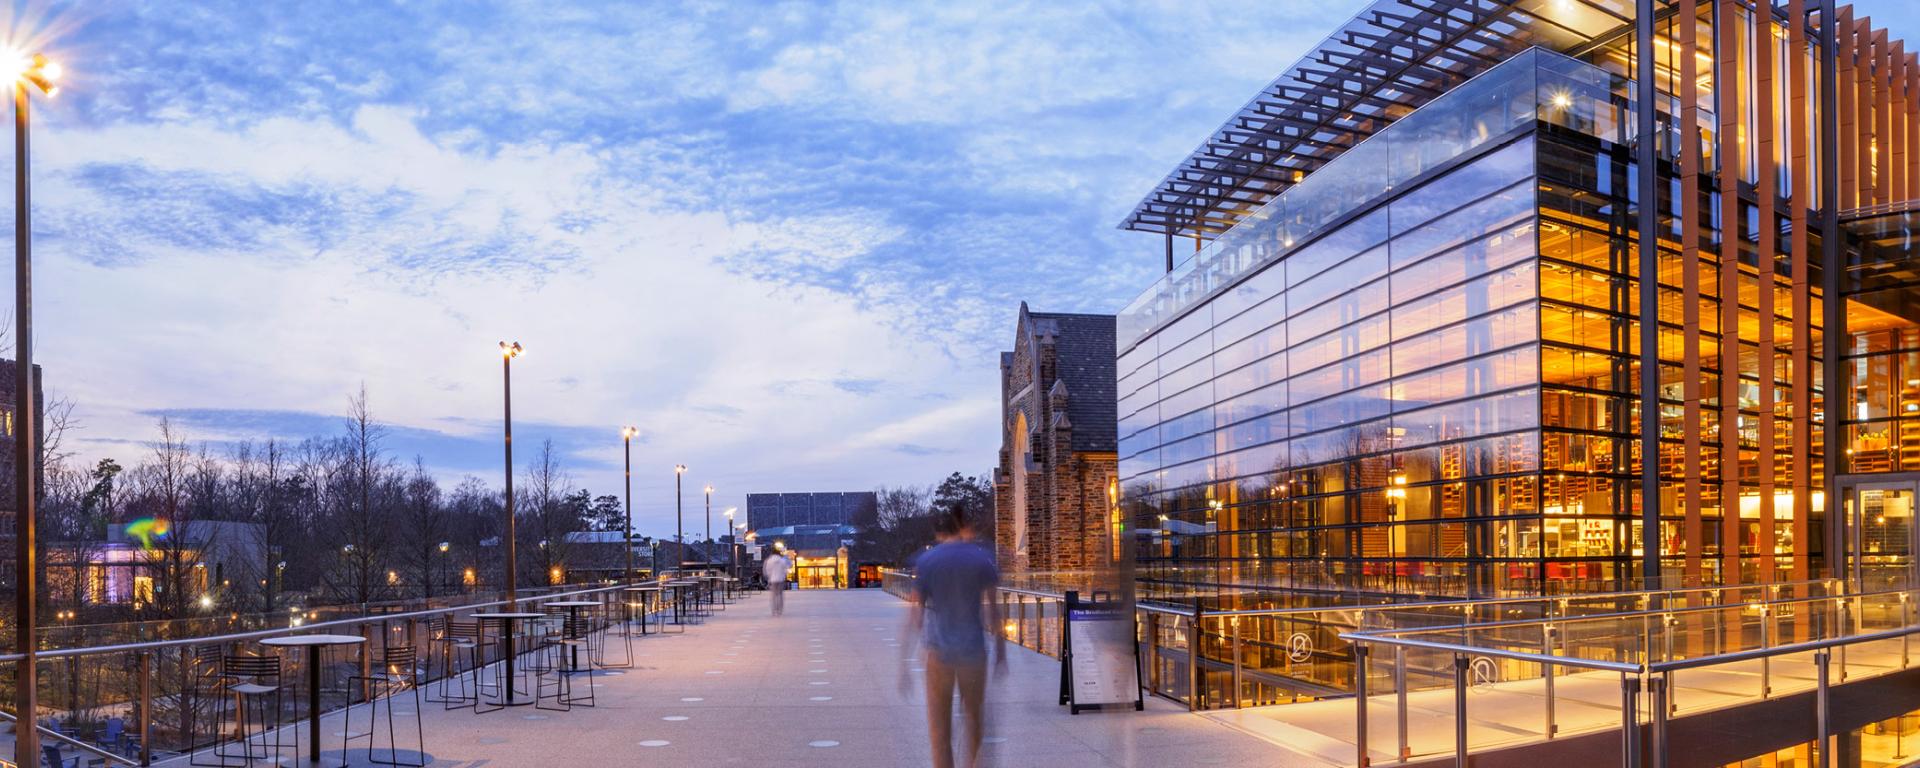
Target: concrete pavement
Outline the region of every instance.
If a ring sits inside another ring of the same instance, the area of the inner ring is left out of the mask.
[[[768,617],[765,595],[755,594],[680,634],[635,638],[636,668],[595,674],[599,706],[561,713],[522,708],[481,714],[426,704],[427,753],[436,767],[605,765],[913,767],[929,765],[919,663],[903,658],[906,603],[878,590],[789,592],[785,617]],[[1071,716],[1057,702],[1058,662],[1010,644],[1010,675],[991,686],[985,765],[1060,768],[1126,768],[1167,765],[1288,767],[1319,764],[1247,732],[1187,712],[1181,705],[1149,698],[1145,712],[1097,712]],[[328,765],[339,765],[339,716],[323,721]],[[366,765],[363,740],[350,754],[351,765]],[[413,717],[410,697],[397,710]],[[297,765],[290,749],[282,764]],[[366,727],[357,710],[356,730]]]

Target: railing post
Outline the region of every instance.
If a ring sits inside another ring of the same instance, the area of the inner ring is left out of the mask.
[[[1204,610],[1198,598],[1196,597],[1188,630],[1188,663],[1189,705],[1190,711],[1199,711],[1204,708],[1201,690],[1202,675],[1200,668],[1200,661],[1202,638],[1202,625]]]
[[[1543,673],[1545,696],[1544,718],[1544,737],[1551,740],[1557,733],[1556,698],[1555,690],[1556,664],[1543,664]],[[1556,626],[1549,623],[1543,626],[1542,644],[1544,655],[1554,656]]]
[[[1161,692],[1160,679],[1160,660],[1158,634],[1158,613],[1149,610],[1146,617],[1147,671],[1149,690],[1156,693]]]
[[[1369,768],[1370,764],[1368,737],[1368,647],[1363,643],[1354,643],[1352,647],[1355,667],[1356,721],[1356,734],[1357,764],[1358,768]]]
[[[1771,606],[1763,603],[1760,609],[1761,623],[1761,649],[1767,649],[1771,647]],[[1761,685],[1761,698],[1766,699],[1770,697],[1771,690],[1770,679],[1771,655],[1761,657],[1762,666]]]
[[[1464,654],[1455,654],[1454,663],[1455,767],[1467,768],[1469,748],[1468,739],[1467,704],[1468,676],[1469,661]]]
[[[140,765],[145,766],[151,765],[151,723],[153,715],[152,710],[152,653],[147,651],[136,653],[138,678],[137,687],[139,718],[136,726],[140,742]]]
[[[1408,705],[1407,670],[1404,647],[1396,645],[1394,651],[1396,697],[1397,753],[1401,762],[1405,762],[1411,757],[1408,728]]]
[[[1853,614],[1848,598],[1843,597],[1838,599],[1840,611],[1838,635],[1842,636],[1857,633],[1858,629],[1855,625]],[[1838,645],[1839,661],[1839,681],[1843,683],[1847,680],[1847,645]]]
[[[1639,676],[1622,672],[1621,676],[1622,698],[1622,768],[1637,768],[1640,764],[1640,756],[1638,752],[1638,719],[1637,706],[1639,694]]]
[[[1821,768],[1831,768],[1832,764],[1831,756],[1830,719],[1829,650],[1825,648],[1815,651],[1816,681],[1816,767]]]
[[[371,697],[371,659],[374,648],[373,640],[369,634],[370,630],[368,623],[362,622],[360,626],[360,634],[366,641],[359,656],[359,672],[361,679],[361,701],[368,701]],[[385,640],[384,634],[381,639],[383,644]],[[381,623],[384,632],[384,619]],[[352,696],[350,691],[347,695]]]
[[[1665,768],[1667,764],[1668,740],[1667,736],[1670,677],[1667,672],[1662,672],[1659,676],[1649,679],[1648,684],[1651,690],[1651,702],[1653,724],[1650,750],[1652,768]]]
[[[1232,675],[1233,697],[1232,706],[1237,709],[1241,707],[1244,694],[1242,685],[1243,679],[1243,669],[1242,642],[1240,630],[1240,619],[1236,616],[1229,620],[1232,632],[1232,650],[1233,662]]]

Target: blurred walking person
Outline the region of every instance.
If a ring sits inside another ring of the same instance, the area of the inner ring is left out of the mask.
[[[790,562],[781,551],[775,550],[768,555],[763,564],[763,573],[770,596],[771,612],[773,616],[781,616],[784,611],[784,593],[786,589],[788,576],[791,566]]]
[[[987,634],[994,636],[994,676],[1001,679],[1006,673],[1006,643],[1003,633],[989,631],[1000,624],[998,603],[990,599],[1000,577],[992,553],[970,539],[965,519],[957,516],[944,516],[936,522],[938,544],[920,555],[916,564],[908,636],[925,642],[926,705],[933,767],[954,768],[952,700],[957,690],[966,721],[961,750],[964,768],[976,767],[985,725],[985,689],[987,678]]]

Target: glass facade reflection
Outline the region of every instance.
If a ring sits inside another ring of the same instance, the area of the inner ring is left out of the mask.
[[[1218,607],[1279,607],[1339,599],[1577,593],[1641,588],[1648,557],[1666,587],[1793,581],[1846,573],[1833,542],[1858,552],[1877,517],[1828,518],[1828,496],[1866,478],[1920,473],[1920,292],[1912,207],[1863,216],[1830,210],[1920,197],[1920,150],[1881,151],[1918,133],[1903,103],[1881,101],[1907,87],[1873,31],[1842,16],[1836,106],[1821,107],[1819,19],[1702,0],[1676,3],[1656,27],[1657,251],[1640,253],[1635,68],[1630,24],[1578,43],[1525,49],[1376,128],[1238,217],[1210,241],[1129,305],[1119,318],[1118,379],[1122,496],[1138,531],[1140,576],[1147,597],[1198,599]],[[1837,238],[1846,273],[1829,276],[1822,220],[1848,221]],[[1842,433],[1829,440],[1828,391],[1846,388]],[[1657,318],[1658,349],[1642,349],[1641,321]],[[1846,326],[1841,348],[1828,350],[1826,327],[1835,317]],[[1833,138],[1819,131],[1822,114],[1844,110]],[[1659,489],[1642,489],[1643,458],[1654,461]],[[1641,280],[1653,280],[1658,307],[1641,308]],[[1644,499],[1657,499],[1656,526],[1641,515]],[[1898,543],[1910,568],[1915,545],[1908,533]],[[1644,366],[1659,390],[1642,392]],[[1829,287],[1844,292],[1829,313]]]

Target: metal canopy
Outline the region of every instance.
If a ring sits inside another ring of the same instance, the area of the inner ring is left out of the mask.
[[[1211,239],[1341,153],[1455,85],[1532,45],[1565,51],[1631,25],[1630,0],[1375,0],[1282,74],[1231,117],[1158,184],[1119,226],[1123,229]]]

